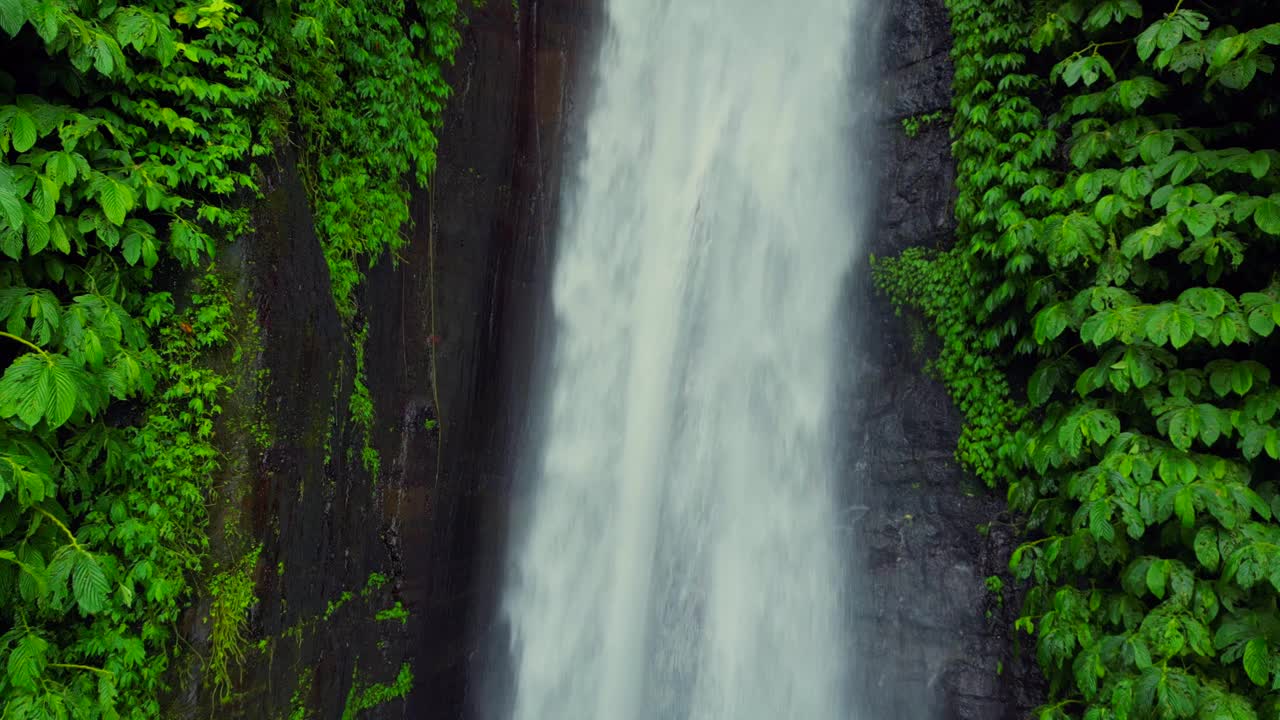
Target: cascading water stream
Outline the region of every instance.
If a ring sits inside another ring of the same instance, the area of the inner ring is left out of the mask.
[[[559,237],[552,289],[556,339],[547,373],[545,425],[522,463],[533,483],[512,548],[501,613],[511,629],[512,720],[640,720],[644,719],[831,720],[850,717],[846,556],[835,480],[832,417],[842,335],[840,307],[864,212],[852,177],[860,152],[852,133],[856,79],[850,70],[859,0],[607,0],[609,28],[596,73],[598,83],[586,121],[586,142]]]

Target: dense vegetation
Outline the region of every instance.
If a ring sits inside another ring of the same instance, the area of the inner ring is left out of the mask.
[[[0,28],[6,38],[0,68],[0,336],[0,682],[2,718],[158,718],[178,648],[177,621],[208,565],[208,503],[219,458],[213,435],[226,381],[205,361],[210,350],[227,343],[253,315],[235,310],[210,264],[220,244],[247,235],[250,205],[263,182],[259,166],[283,142],[299,146],[338,307],[354,338],[363,337],[354,293],[366,265],[400,247],[411,179],[424,184],[434,167],[435,130],[447,91],[440,72],[458,44],[456,0],[397,1],[271,0],[246,10],[225,0],[0,0]],[[253,552],[237,570],[211,578],[213,646],[205,674],[219,696],[227,693],[227,664],[240,656],[245,607],[252,599]],[[358,383],[350,412],[367,427],[372,415]]]
[[[1040,718],[1280,718],[1280,493],[1280,264],[1280,164],[1274,58],[1280,45],[1280,7],[1265,0],[1213,4],[1189,0],[949,0],[955,35],[954,155],[958,165],[957,237],[954,246],[878,261],[877,279],[898,303],[921,311],[942,339],[934,366],[968,419],[956,456],[990,485],[1006,488],[1010,506],[1024,517],[1028,540],[1012,554],[1011,569],[1031,584],[1017,626],[1035,636],[1035,654],[1049,681],[1051,697]]]

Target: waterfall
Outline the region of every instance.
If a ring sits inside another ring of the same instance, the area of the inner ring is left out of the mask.
[[[865,151],[854,139],[860,79],[851,70],[860,0],[606,0],[608,29],[598,60],[582,155],[569,179],[553,277],[554,343],[541,381],[546,405],[538,437],[520,461],[531,484],[517,521],[500,609],[511,635],[509,716],[514,720],[832,720],[851,717],[848,550],[837,487],[834,405],[842,368],[842,303],[867,204],[856,170]]]

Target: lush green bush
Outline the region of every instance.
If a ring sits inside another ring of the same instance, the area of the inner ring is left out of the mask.
[[[4,718],[155,718],[176,647],[175,625],[207,556],[206,506],[218,460],[212,433],[225,383],[201,358],[229,340],[248,316],[234,311],[215,274],[206,275],[194,295],[184,296],[158,278],[188,274],[209,263],[221,241],[243,235],[260,178],[253,163],[283,140],[301,144],[326,256],[333,270],[335,297],[347,320],[357,317],[351,293],[368,262],[399,247],[410,180],[425,182],[434,164],[434,134],[447,91],[440,73],[458,43],[455,0],[356,3],[272,1],[246,12],[226,0],[102,2],[94,0],[0,0],[0,28],[8,38],[0,73],[0,317],[4,370],[0,385],[0,692]],[[235,583],[213,581],[210,590],[225,597],[212,673],[225,689],[227,659],[237,659],[252,568],[242,567]]]
[[[1278,481],[1280,389],[1271,380],[1278,368],[1280,180],[1273,56],[1280,41],[1280,8],[1262,0],[1220,4],[1119,0],[1023,3],[1010,0],[950,0],[955,38],[954,154],[958,165],[957,240],[948,250],[916,251],[876,263],[877,279],[898,303],[916,308],[932,321],[943,342],[935,366],[968,418],[957,457],[990,484],[1006,486],[1011,507],[1024,515],[1030,539],[1010,559],[1015,574],[1032,583],[1017,626],[1036,636],[1036,655],[1052,687],[1042,718],[1280,718],[1280,541]]]

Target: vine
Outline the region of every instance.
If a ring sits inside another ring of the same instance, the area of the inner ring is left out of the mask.
[[[0,76],[0,355],[0,699],[4,718],[156,718],[178,646],[174,628],[208,559],[207,504],[220,459],[213,434],[226,382],[205,359],[234,335],[240,322],[215,274],[206,274],[190,293],[173,282],[207,267],[221,243],[248,234],[250,206],[262,177],[254,164],[283,142],[299,143],[340,314],[349,322],[355,317],[354,290],[369,262],[402,246],[410,181],[424,183],[430,172],[446,88],[441,70],[458,44],[455,0],[359,3],[275,0],[246,9],[225,0],[135,0],[115,3],[0,0],[0,28],[8,38]],[[213,581],[216,632],[212,681],[224,697],[231,682],[225,668],[243,641],[243,609],[253,596],[248,565]]]
[[[1275,9],[1263,1],[1218,5],[1129,0],[1046,2],[950,0],[955,40],[954,152],[958,168],[957,242],[941,251],[915,250],[875,264],[878,282],[898,304],[915,308],[931,322],[943,343],[934,365],[967,418],[957,457],[992,486],[1002,485],[1031,537],[1009,560],[1016,577],[1031,583],[1016,627],[1036,637],[1036,657],[1050,683],[1050,701],[1038,711],[1041,718],[1275,718],[1280,712],[1280,525],[1276,481],[1280,447],[1280,390],[1272,383],[1280,318],[1280,284],[1273,261],[1280,230],[1280,154],[1271,148],[1278,107],[1269,87],[1280,30]]]

